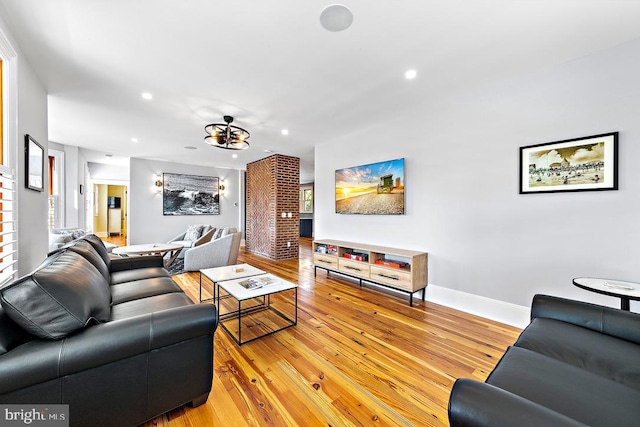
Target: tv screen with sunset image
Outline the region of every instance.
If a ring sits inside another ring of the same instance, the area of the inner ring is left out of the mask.
[[[388,215],[405,214],[404,201],[405,184],[404,167],[404,158],[352,167],[336,170],[335,176],[336,192],[335,190],[336,213],[343,214],[361,214],[368,215],[373,214]]]

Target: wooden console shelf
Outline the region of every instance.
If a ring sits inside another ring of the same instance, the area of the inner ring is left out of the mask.
[[[334,240],[315,240],[313,244],[314,260],[314,276],[319,268],[357,278],[362,286],[363,281],[385,286],[409,293],[409,302],[413,307],[413,293],[422,289],[422,300],[424,300],[427,283],[427,253],[423,252],[356,243]]]

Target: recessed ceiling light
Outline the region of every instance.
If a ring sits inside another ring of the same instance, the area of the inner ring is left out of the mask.
[[[339,4],[328,5],[321,13],[320,20],[321,25],[327,30],[333,32],[338,32],[346,29],[353,23],[353,15],[349,7]]]
[[[195,150],[198,148],[194,146],[185,146],[184,148],[188,150]]]
[[[232,154],[232,158],[234,158],[234,159],[238,157],[238,155],[236,154]]]
[[[407,70],[405,74],[405,78],[410,80],[415,78],[417,75],[417,71],[415,70]]]
[[[272,153],[273,151],[274,150],[266,149],[263,151],[266,153]]]
[[[289,134],[289,130],[287,129],[282,129],[281,133],[283,134],[281,135],[287,135]]]
[[[132,142],[137,143],[139,142],[139,139],[135,137],[132,137],[131,140]]]
[[[150,100],[153,99],[153,95],[152,94],[148,92],[145,92],[141,94],[142,98],[146,100]]]

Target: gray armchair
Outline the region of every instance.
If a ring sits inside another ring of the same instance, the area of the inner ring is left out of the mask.
[[[194,248],[186,249],[184,257],[184,271],[199,271],[200,269],[217,267],[236,264],[237,260],[242,236],[242,232],[233,232],[224,236]]]
[[[216,228],[209,225],[192,225],[185,231],[168,241],[168,243],[183,244],[183,249],[177,258],[183,258],[187,249],[199,246],[210,241],[216,230]],[[200,227],[202,228],[200,233],[196,233]],[[195,237],[194,234],[199,234],[199,237]]]

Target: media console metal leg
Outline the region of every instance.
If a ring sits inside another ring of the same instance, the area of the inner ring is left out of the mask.
[[[422,289],[422,300],[425,301],[426,293],[426,287]]]

